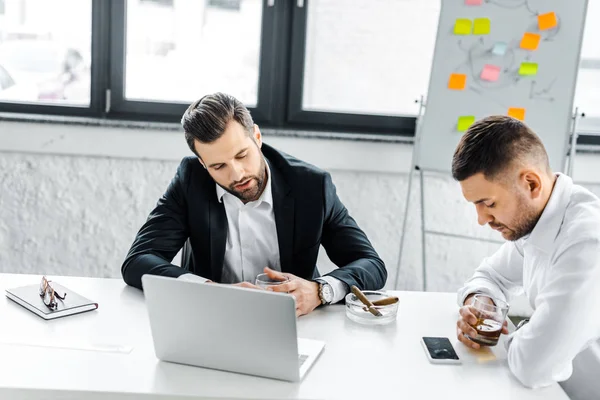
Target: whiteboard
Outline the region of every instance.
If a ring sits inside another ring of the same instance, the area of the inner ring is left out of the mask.
[[[419,125],[416,165],[422,169],[445,172],[450,171],[453,153],[464,131],[459,131],[459,119],[466,124],[471,116],[477,120],[493,114],[508,115],[512,107],[518,116],[519,111],[525,110],[523,121],[541,137],[549,156],[551,166],[554,171],[564,171],[573,111],[573,104],[587,4],[587,0],[442,0],[440,16],[425,110]],[[471,21],[471,34],[463,34],[470,28],[463,20]],[[461,77],[466,78],[463,84]]]

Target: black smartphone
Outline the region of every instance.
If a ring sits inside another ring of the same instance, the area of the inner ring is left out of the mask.
[[[460,364],[461,360],[456,353],[450,341],[447,337],[422,337],[421,342],[428,358],[431,363],[446,364]]]

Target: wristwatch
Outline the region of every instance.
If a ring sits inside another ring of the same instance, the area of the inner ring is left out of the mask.
[[[322,305],[332,304],[331,303],[333,299],[333,290],[330,284],[324,281],[318,280],[317,282],[319,285],[319,292],[318,290],[320,300]]]

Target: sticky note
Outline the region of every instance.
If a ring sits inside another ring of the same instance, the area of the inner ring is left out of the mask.
[[[484,0],[465,0],[465,5],[475,6],[479,6],[482,5],[483,1]]]
[[[486,35],[490,33],[491,25],[490,19],[488,18],[477,18],[474,20],[473,29],[473,34],[476,35]]]
[[[525,33],[520,43],[520,47],[523,49],[532,51],[537,49],[539,45],[541,39],[541,35],[533,33]]]
[[[501,68],[498,66],[487,64],[486,64],[483,69],[480,76],[481,79],[487,81],[493,82],[498,81],[500,74]]]
[[[470,35],[472,30],[472,24],[471,20],[467,19],[457,19],[455,23],[454,30],[454,34],[459,35]]]
[[[557,17],[555,13],[556,12],[551,12],[547,13],[538,15],[538,27],[540,31],[551,29],[557,27],[558,23]]]
[[[525,112],[526,112],[525,108],[518,108],[512,107],[508,109],[508,116],[509,116],[522,121],[525,119]]]
[[[466,74],[462,74],[452,73],[450,76],[448,84],[448,88],[452,90],[464,90],[466,86],[466,82],[467,78]]]
[[[465,132],[475,121],[475,116],[460,116],[458,119],[457,126],[457,130],[460,132]]]
[[[519,69],[519,74],[525,76],[533,76],[537,75],[538,69],[538,65],[537,63],[527,62],[522,62]]]
[[[503,56],[506,54],[507,48],[507,43],[503,42],[496,42],[492,50],[492,52],[494,55]]]

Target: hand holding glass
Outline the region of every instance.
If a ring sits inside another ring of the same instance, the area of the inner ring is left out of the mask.
[[[492,299],[488,296],[479,294],[474,296],[471,306],[471,310],[477,319],[476,323],[472,325],[476,332],[475,337],[465,334],[468,339],[483,346],[495,346],[499,340],[507,314],[510,306],[505,302],[499,299]]]
[[[263,289],[267,289],[268,287],[277,286],[286,283],[290,281],[286,276],[284,280],[277,280],[270,278],[266,273],[262,273],[256,276],[255,285]]]

